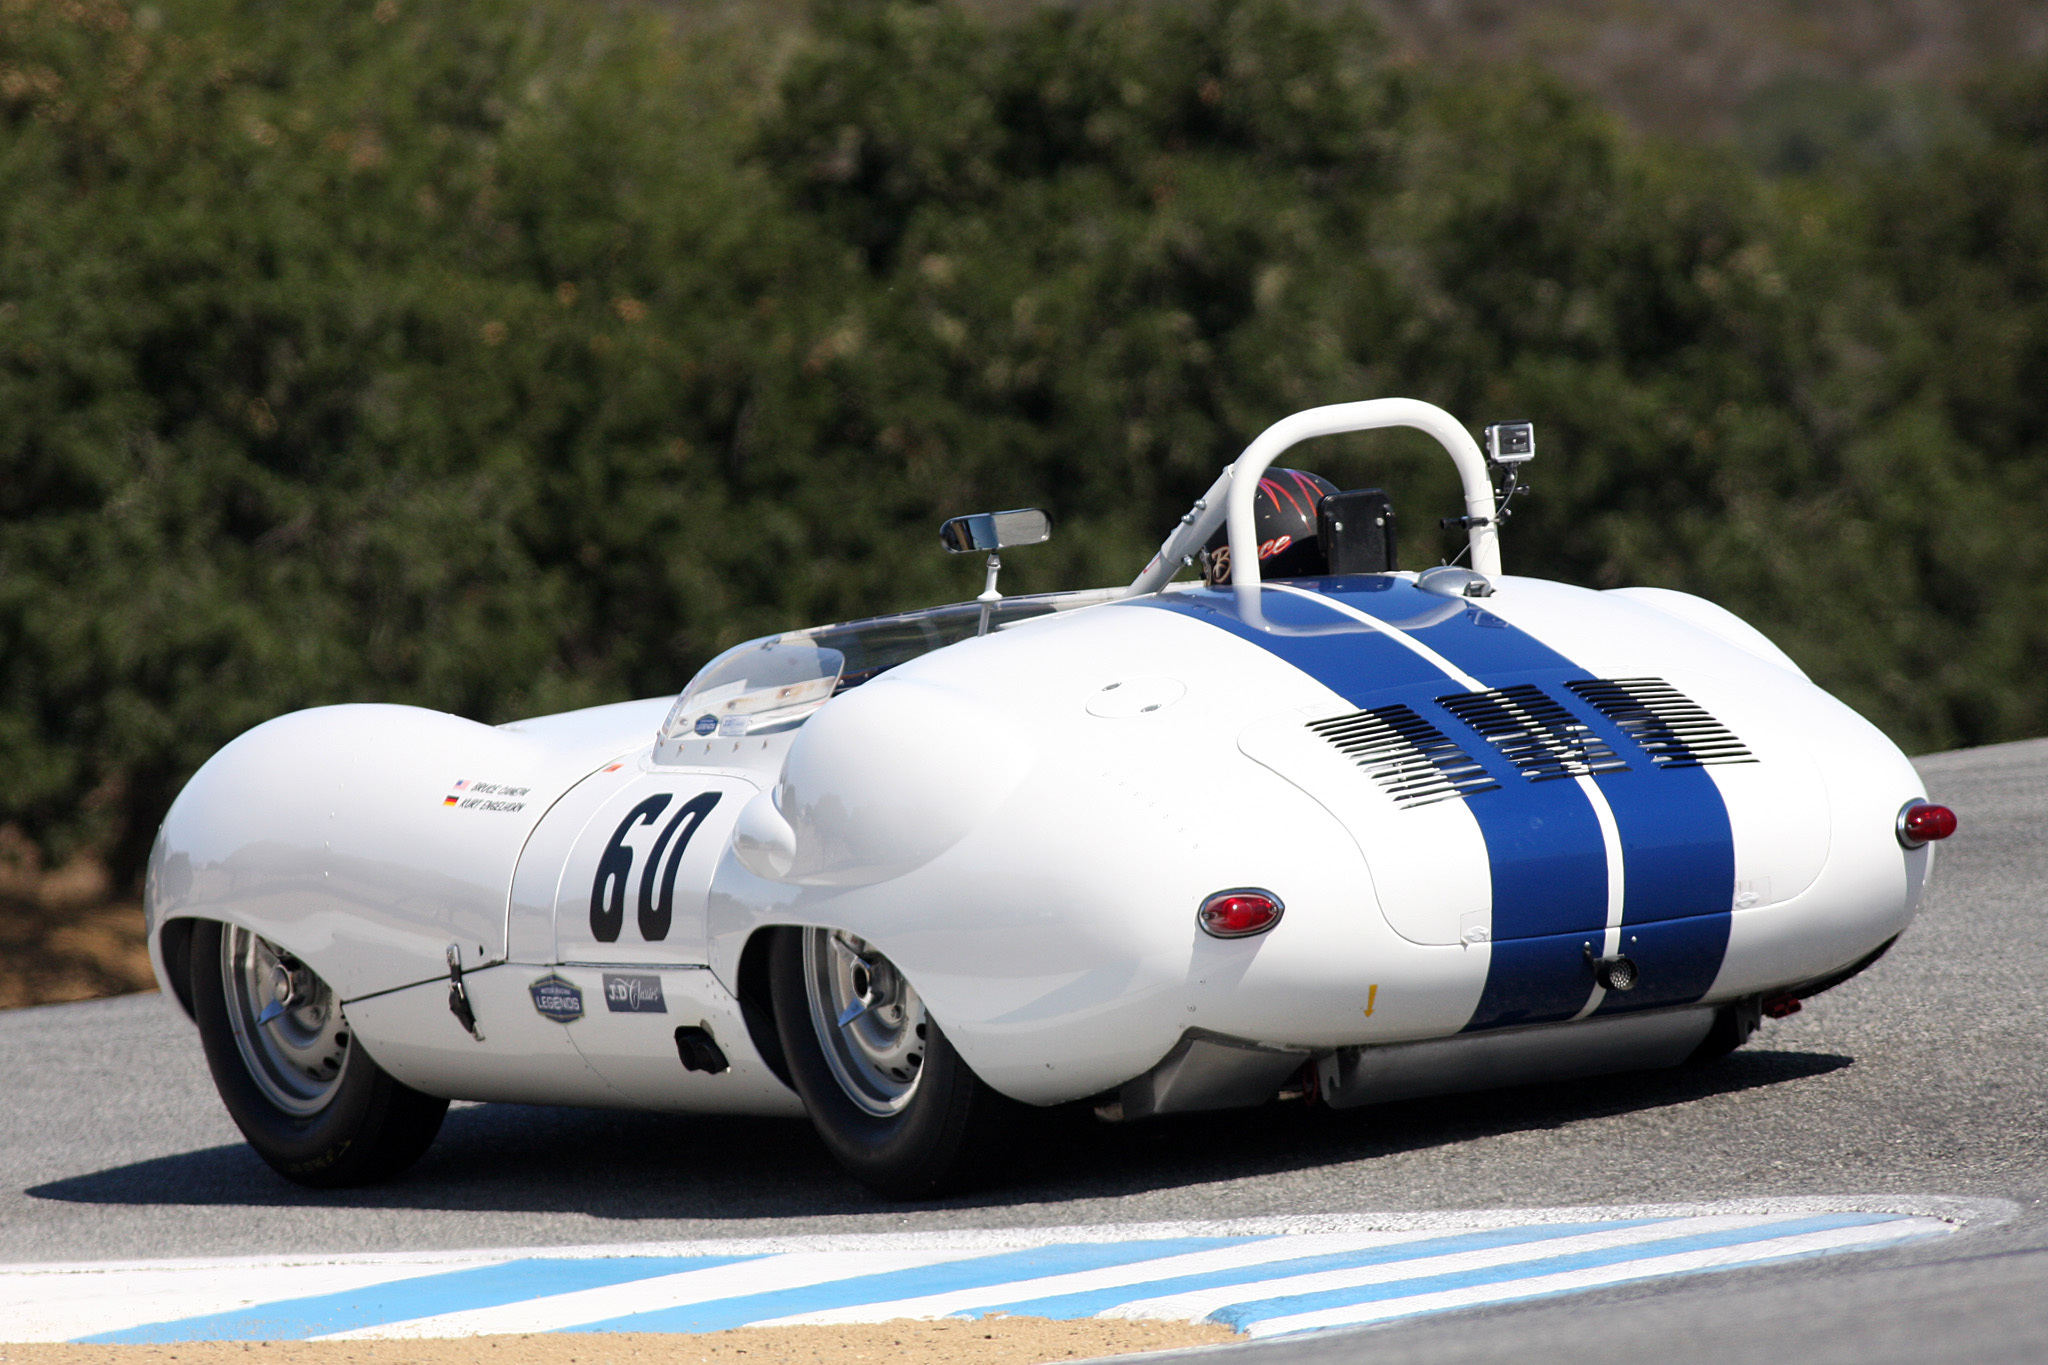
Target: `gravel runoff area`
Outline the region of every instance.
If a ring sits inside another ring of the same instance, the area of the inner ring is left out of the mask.
[[[951,1319],[884,1324],[746,1329],[686,1337],[664,1334],[529,1334],[449,1340],[314,1342],[214,1342],[151,1346],[0,1344],[0,1365],[303,1365],[643,1365],[743,1362],[749,1365],[1026,1365],[1222,1343],[1235,1340],[1234,1332],[1220,1325],[1160,1322],[1055,1321],[1039,1318],[990,1318],[974,1321]]]

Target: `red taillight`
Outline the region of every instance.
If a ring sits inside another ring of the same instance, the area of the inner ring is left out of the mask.
[[[1218,938],[1240,938],[1265,932],[1278,923],[1284,911],[1284,904],[1270,892],[1247,887],[1217,893],[1204,900],[1198,913],[1198,922],[1204,931]]]
[[[1957,817],[1948,807],[1922,802],[1913,802],[1901,810],[1897,824],[1897,833],[1900,843],[1908,848],[1917,848],[1929,842],[1946,839],[1955,833],[1958,827]]]

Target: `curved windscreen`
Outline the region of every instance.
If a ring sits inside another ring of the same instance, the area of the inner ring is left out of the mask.
[[[663,726],[662,739],[680,739],[693,735],[743,736],[793,727],[832,695],[841,678],[846,658],[840,651],[819,644],[799,633],[748,642],[729,650],[712,660],[680,695]]]
[[[830,697],[912,659],[980,633],[983,604],[970,602],[798,631],[746,642],[722,653],[705,666],[682,692],[658,736],[664,742],[711,736],[737,737],[770,733],[796,727]],[[988,606],[990,631],[1001,630],[1035,618],[1113,600],[1125,594],[1122,588],[1004,598]]]

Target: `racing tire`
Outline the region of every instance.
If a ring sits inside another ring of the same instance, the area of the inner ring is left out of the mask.
[[[887,959],[857,938],[832,930],[787,928],[776,931],[769,962],[773,1011],[790,1078],[821,1141],[844,1169],[874,1192],[900,1199],[932,1198],[983,1183],[1009,1170],[1022,1134],[1034,1130],[1041,1111],[1002,1096],[977,1078]],[[856,1003],[866,1006],[849,1024],[837,1019]]]
[[[202,920],[194,927],[188,963],[190,997],[210,1071],[226,1109],[256,1153],[283,1177],[311,1188],[336,1188],[369,1183],[393,1176],[417,1160],[436,1137],[450,1102],[409,1089],[380,1068],[361,1047],[351,1044],[351,1031],[330,988],[301,963],[247,930]],[[265,981],[277,983],[258,1009]]]

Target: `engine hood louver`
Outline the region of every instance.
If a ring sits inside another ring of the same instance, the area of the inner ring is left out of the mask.
[[[1463,747],[1407,705],[1393,704],[1310,722],[1307,727],[1360,768],[1403,810],[1500,789],[1500,783]],[[1538,686],[1526,685],[1439,697],[1436,703],[1485,739],[1506,761],[1532,782],[1626,772],[1630,764],[1605,740]],[[1634,740],[1657,769],[1757,762],[1736,736],[1700,706],[1659,678],[1569,681],[1564,686]]]
[[[1309,728],[1354,762],[1393,799],[1397,807],[1407,809],[1481,791],[1498,790],[1498,785],[1468,753],[1405,705],[1395,704],[1309,723]]]
[[[1438,704],[1479,733],[1532,782],[1626,771],[1628,765],[1612,748],[1566,709],[1535,686],[1525,684],[1489,691],[1440,697]]]
[[[1745,745],[1717,719],[1669,684],[1658,678],[1572,681],[1566,687],[1609,719],[1641,746],[1656,766],[1662,768],[1757,762]]]

